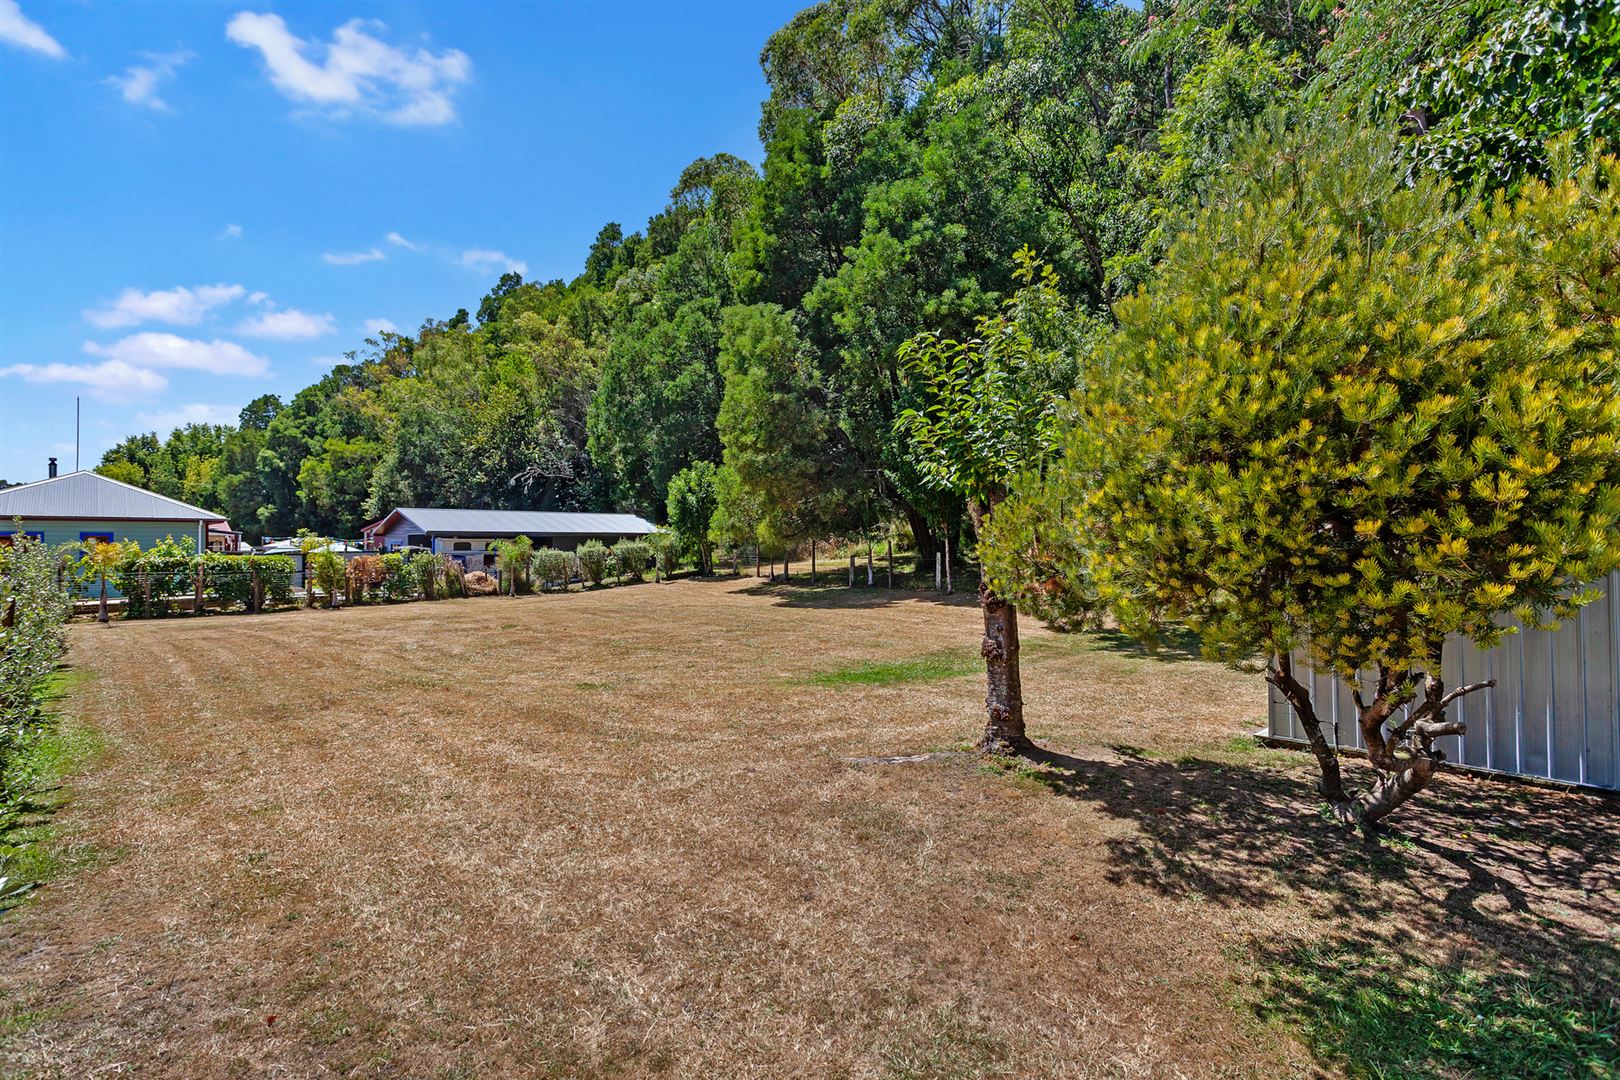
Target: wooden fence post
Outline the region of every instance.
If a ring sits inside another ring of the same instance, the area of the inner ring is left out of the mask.
[[[940,550],[936,549],[935,569],[934,578],[934,585],[936,592],[942,591],[942,556]]]
[[[869,535],[868,542],[868,549],[866,559],[866,566],[867,586],[871,587],[874,585],[872,540]]]
[[[886,539],[887,565],[887,585],[889,589],[893,590],[893,548],[892,537]]]
[[[852,551],[849,558],[848,582],[849,587],[853,588],[855,584],[855,570],[856,556]]]
[[[810,568],[810,582],[812,586],[816,586],[816,541],[813,537],[811,541]]]
[[[204,590],[204,571],[203,566],[200,561],[196,568],[194,585],[193,614],[200,614],[203,608]]]
[[[248,610],[253,613],[257,613],[262,610],[263,602],[263,588],[258,566],[250,562],[250,589],[248,601]]]
[[[945,586],[945,590],[948,595],[954,593],[952,574],[950,539],[948,533],[944,540]]]

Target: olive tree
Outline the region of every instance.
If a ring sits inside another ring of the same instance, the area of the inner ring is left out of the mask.
[[[1492,684],[1446,685],[1441,644],[1453,634],[1487,647],[1509,632],[1507,616],[1546,627],[1592,598],[1584,586],[1620,564],[1620,407],[1616,363],[1620,301],[1620,161],[1602,157],[1578,169],[1559,151],[1554,182],[1527,181],[1514,197],[1473,204],[1433,176],[1404,182],[1393,143],[1377,134],[1311,125],[1291,131],[1275,125],[1262,134],[1169,252],[1153,284],[1117,305],[1118,330],[1103,343],[1114,376],[1091,387],[1064,427],[1062,461],[990,526],[991,581],[1015,595],[1049,589],[1052,571],[1104,599],[1127,629],[1148,637],[1168,620],[1185,620],[1213,654],[1239,665],[1263,660],[1268,679],[1294,707],[1320,769],[1320,791],[1340,821],[1365,824],[1380,819],[1427,786],[1445,757],[1435,740],[1465,731],[1447,707]],[[1373,777],[1364,791],[1350,792],[1308,686],[1294,672],[1296,654],[1350,683]]]
[[[913,463],[927,484],[963,498],[976,533],[982,537],[997,508],[1014,491],[1020,477],[1035,473],[1053,449],[1052,420],[1063,393],[1073,386],[1080,320],[1061,300],[1055,273],[1027,250],[1018,252],[1015,276],[1024,286],[996,314],[979,319],[974,339],[956,342],[925,332],[903,344],[899,353],[908,375],[916,381],[921,407],[902,411],[895,424],[914,446]],[[997,753],[1023,753],[1032,747],[1025,733],[1019,662],[1018,614],[1014,601],[981,577],[978,596],[983,618],[981,650],[987,673],[987,724],[979,749]]]

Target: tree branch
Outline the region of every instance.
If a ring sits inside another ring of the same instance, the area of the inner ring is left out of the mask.
[[[1445,694],[1441,699],[1438,705],[1438,709],[1443,709],[1453,701],[1468,694],[1484,689],[1493,688],[1497,685],[1495,678],[1458,687]]]

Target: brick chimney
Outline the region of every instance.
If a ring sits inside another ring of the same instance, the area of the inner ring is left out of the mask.
[[[58,474],[57,458],[53,456],[48,459],[48,478],[56,478]]]

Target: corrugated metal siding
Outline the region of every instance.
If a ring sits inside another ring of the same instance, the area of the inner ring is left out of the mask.
[[[1450,760],[1468,767],[1620,790],[1620,575],[1618,571],[1599,587],[1603,595],[1554,632],[1521,628],[1492,650],[1481,650],[1462,640],[1448,641],[1442,659],[1449,686],[1495,678],[1497,687],[1472,694],[1453,704],[1451,713],[1468,724],[1468,733],[1436,741]],[[1364,749],[1348,687],[1327,675],[1312,671],[1301,661],[1301,677],[1311,689],[1328,736],[1346,746]],[[1268,712],[1268,731],[1273,738],[1304,743],[1304,733],[1291,708],[1272,687]]]

